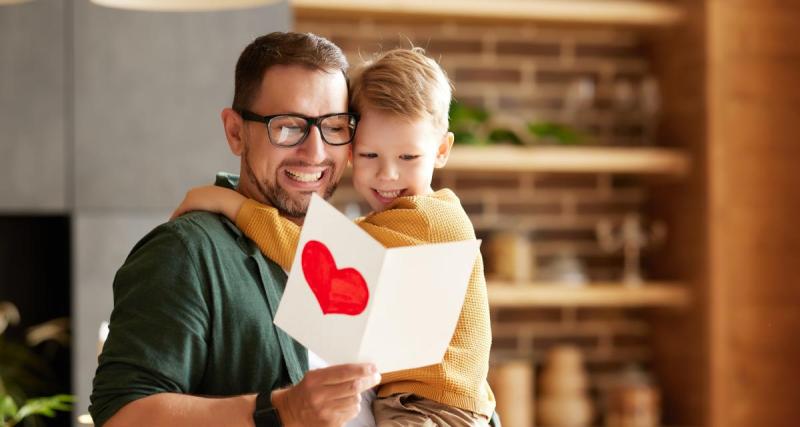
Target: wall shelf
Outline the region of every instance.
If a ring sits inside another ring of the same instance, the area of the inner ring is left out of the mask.
[[[690,161],[686,153],[676,149],[649,147],[564,147],[545,146],[535,147],[491,146],[479,147],[459,145],[454,147],[445,170],[501,172],[550,172],[573,173],[620,173],[683,176],[689,172]]]
[[[397,18],[402,16],[415,17],[453,18],[487,21],[511,21],[565,22],[572,23],[649,26],[667,26],[676,24],[684,18],[685,14],[681,8],[674,4],[663,2],[627,0],[495,0],[490,2],[474,0],[373,0],[290,0],[296,16],[306,17],[338,14],[346,16],[377,15]]]
[[[690,295],[686,287],[679,283],[663,282],[647,282],[638,287],[627,286],[623,283],[601,282],[591,283],[584,286],[575,286],[553,283],[545,283],[515,284],[490,280],[488,284],[489,305],[494,308],[564,307],[661,307],[682,308],[690,305]]]

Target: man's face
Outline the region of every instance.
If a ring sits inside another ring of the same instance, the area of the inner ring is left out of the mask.
[[[305,142],[293,147],[278,147],[269,142],[266,125],[258,122],[245,121],[241,132],[243,147],[242,153],[240,191],[246,196],[275,207],[284,215],[297,219],[304,217],[313,192],[325,198],[330,197],[340,179],[346,165],[350,149],[349,145],[333,146],[324,143],[317,127],[311,127]],[[250,108],[252,112],[264,116],[289,113],[315,117],[327,114],[347,112],[348,103],[346,82],[341,72],[328,73],[293,65],[270,66],[264,77],[259,96]]]

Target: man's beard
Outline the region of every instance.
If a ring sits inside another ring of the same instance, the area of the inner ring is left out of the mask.
[[[246,144],[242,154],[248,178],[263,198],[267,202],[278,210],[284,216],[295,218],[301,218],[305,217],[310,199],[310,191],[308,198],[304,201],[294,200],[287,191],[277,184],[277,172],[273,183],[266,179],[262,182],[258,181],[249,160],[249,153]],[[323,198],[327,200],[332,196],[338,186],[338,182],[331,179],[330,184],[324,191]],[[335,164],[330,160],[326,160],[320,165],[330,166],[330,168],[326,173],[334,173],[335,169]],[[289,165],[306,166],[313,166],[305,163],[295,163]],[[285,162],[276,169],[286,165]]]

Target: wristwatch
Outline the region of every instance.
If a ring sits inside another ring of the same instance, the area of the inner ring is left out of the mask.
[[[269,427],[282,426],[282,424],[277,409],[272,405],[271,398],[271,391],[269,392],[260,392],[256,398],[256,406],[253,415],[253,419],[256,427]]]

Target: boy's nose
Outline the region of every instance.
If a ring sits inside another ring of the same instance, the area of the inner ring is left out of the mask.
[[[397,180],[398,176],[396,168],[392,164],[388,163],[383,163],[380,168],[378,174],[378,179],[383,180]]]

